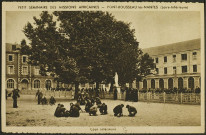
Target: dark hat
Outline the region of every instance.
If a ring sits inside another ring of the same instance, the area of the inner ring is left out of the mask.
[[[121,104],[122,107],[125,107],[123,106],[125,105]]]
[[[126,108],[129,108],[129,105],[127,105]]]

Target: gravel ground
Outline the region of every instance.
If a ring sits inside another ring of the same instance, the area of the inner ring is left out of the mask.
[[[9,126],[200,126],[201,117],[200,112],[200,105],[192,105],[170,104],[158,103],[136,102],[128,102],[116,100],[117,101],[111,100],[101,100],[108,105],[108,115],[100,115],[98,110],[98,116],[89,116],[89,114],[84,112],[80,112],[80,117],[76,118],[68,117],[62,117],[60,118],[54,117],[55,110],[58,103],[62,103],[69,110],[69,104],[74,101],[61,98],[55,99],[57,100],[57,104],[52,106],[50,105],[37,105],[37,99],[35,99],[34,95],[22,95],[18,100],[18,108],[12,108],[13,101],[12,101],[11,97],[7,99],[6,104],[6,125]],[[113,108],[119,104],[124,104],[125,106],[123,110],[124,117],[113,117]],[[138,114],[134,117],[129,117],[126,107],[127,104],[131,105],[137,108]],[[84,110],[84,105],[80,107]]]

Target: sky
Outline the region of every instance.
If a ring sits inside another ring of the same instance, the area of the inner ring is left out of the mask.
[[[140,45],[140,48],[147,48],[152,47],[169,44],[183,41],[195,39],[200,38],[200,13],[192,11],[163,11],[123,11],[125,12],[119,11],[109,12],[118,20],[126,22],[131,24],[131,29],[135,29],[135,35]],[[33,16],[38,17],[41,12],[33,11],[21,11],[17,12],[11,11],[6,12],[6,43],[16,43],[20,44],[22,39],[27,39],[22,31],[25,25],[29,22],[33,23]]]

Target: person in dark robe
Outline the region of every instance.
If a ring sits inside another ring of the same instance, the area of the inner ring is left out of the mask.
[[[55,111],[54,116],[59,117],[64,117],[66,112],[66,109],[65,109],[63,104],[58,104],[58,105]]]
[[[54,97],[52,95],[49,102],[50,105],[55,105],[56,101]]]
[[[40,104],[43,96],[43,93],[38,90],[36,94],[36,95],[38,99],[38,106]]]
[[[14,89],[12,92],[13,104],[13,108],[18,108],[17,103],[17,98],[19,98],[20,97],[19,92],[19,90],[18,89]]]
[[[128,100],[131,101],[132,99],[132,90],[133,89],[129,88],[129,95]]]
[[[44,95],[44,99],[43,97],[41,101],[42,105],[47,105],[48,103],[46,97]]]
[[[117,105],[113,110],[114,114],[114,116],[120,117],[123,116],[122,109],[124,106],[122,103],[121,105]]]
[[[138,102],[138,90],[136,88],[134,91],[134,102]]]
[[[86,104],[85,107],[85,111],[88,112],[89,112],[89,110],[92,105],[91,100],[88,99]]]
[[[78,103],[75,104],[71,103],[70,106],[70,117],[79,117],[80,116],[80,112],[79,112],[81,109]]]
[[[92,105],[94,106],[90,107],[89,113],[90,117],[91,115],[96,116],[97,114],[96,115],[97,111],[97,105]]]
[[[125,101],[128,101],[129,99],[129,90],[126,86],[126,94]]]
[[[133,117],[134,116],[136,115],[137,111],[135,107],[128,105],[125,107],[128,108],[129,116]]]
[[[98,96],[96,99],[96,103],[97,105],[101,104],[101,100]]]
[[[114,100],[117,100],[117,88],[114,88]]]
[[[6,88],[6,99],[7,101],[8,94],[8,90]]]
[[[99,110],[102,116],[103,115],[107,114],[107,105],[104,103],[102,103],[102,104],[98,106]]]
[[[91,101],[92,107],[94,105],[95,101],[94,96],[93,98],[92,96]]]

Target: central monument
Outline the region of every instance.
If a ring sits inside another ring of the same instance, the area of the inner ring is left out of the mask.
[[[115,81],[115,85],[114,85],[117,89],[118,93],[120,93],[120,87],[118,81],[118,76],[117,72],[115,72],[114,81]]]

